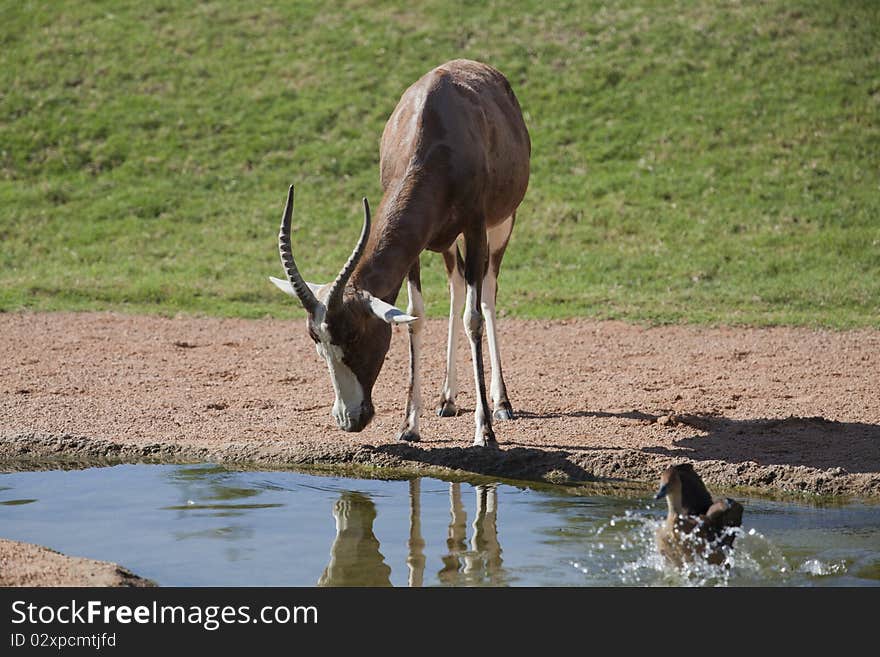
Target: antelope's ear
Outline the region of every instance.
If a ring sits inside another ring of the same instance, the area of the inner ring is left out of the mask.
[[[381,300],[365,292],[364,296],[371,310],[377,317],[390,324],[408,324],[417,320],[418,318],[407,314],[396,307]]]
[[[287,294],[296,298],[297,296],[290,282],[287,280],[280,279],[270,276],[269,280],[281,290]],[[318,292],[322,285],[306,282],[312,293],[317,296]]]

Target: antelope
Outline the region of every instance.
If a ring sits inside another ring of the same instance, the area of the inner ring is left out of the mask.
[[[450,303],[445,379],[436,410],[441,417],[457,416],[456,338],[463,325],[470,342],[476,392],[474,446],[497,446],[491,419],[512,420],[514,416],[502,375],[495,310],[499,269],[529,178],[530,138],[517,100],[505,76],[490,66],[470,60],[453,60],[430,71],[405,91],[385,126],[380,143],[380,178],[383,194],[373,226],[368,201],[364,197],[364,225],[357,245],[333,283],[322,285],[307,283],[294,262],[290,234],[294,189],[290,186],[279,233],[279,250],[286,280],[269,277],[281,290],[297,298],[307,313],[307,328],[319,355],[326,361],[335,393],[332,414],[341,430],[353,432],[363,431],[374,415],[371,393],[390,345],[391,325],[407,325],[409,335],[409,382],[404,423],[397,439],[418,442],[421,404],[419,364],[425,313],[420,280],[420,254],[426,249],[443,255],[449,285]],[[495,415],[488,412],[482,345],[485,321],[492,370],[490,390]],[[406,313],[393,305],[406,279],[408,302]]]

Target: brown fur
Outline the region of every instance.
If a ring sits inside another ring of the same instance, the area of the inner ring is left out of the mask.
[[[380,177],[384,193],[364,257],[353,275],[352,284],[393,303],[408,269],[424,249],[445,253],[456,238],[477,222],[484,230],[501,222],[513,213],[525,194],[529,175],[530,142],[518,102],[503,75],[487,65],[466,60],[455,60],[434,69],[406,90],[385,127],[380,145]]]

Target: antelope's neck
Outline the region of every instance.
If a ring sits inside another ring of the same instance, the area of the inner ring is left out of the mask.
[[[388,190],[383,197],[377,213],[378,217],[371,232],[364,255],[352,277],[354,288],[365,290],[386,302],[394,304],[404,279],[426,245],[432,232],[433,221],[439,214],[436,206],[413,186],[397,185],[395,190]]]

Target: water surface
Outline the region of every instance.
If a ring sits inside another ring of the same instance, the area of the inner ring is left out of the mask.
[[[820,506],[746,498],[744,524],[726,568],[698,564],[682,570],[672,569],[655,553],[654,534],[666,507],[650,499],[575,494],[508,484],[453,483],[431,478],[392,482],[287,472],[232,471],[216,465],[124,465],[82,470],[0,474],[0,536],[44,545],[68,554],[116,562],[160,584],[185,586],[442,585],[588,586],[601,585],[880,585],[880,505]]]

